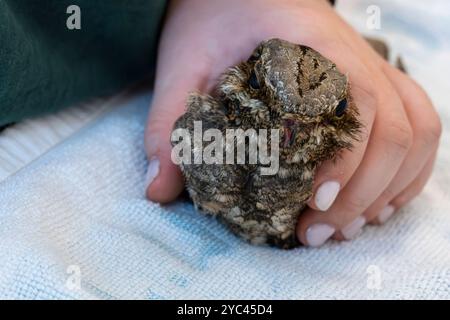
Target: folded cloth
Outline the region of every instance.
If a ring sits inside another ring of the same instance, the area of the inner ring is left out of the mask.
[[[116,100],[120,99],[121,95],[119,94],[107,99],[96,99],[82,105],[62,110],[56,113],[38,118],[27,120],[7,127],[2,131],[0,128],[0,181],[19,170],[57,144],[61,142],[87,124],[95,119],[108,110],[112,109]],[[122,95],[126,95],[125,91]]]
[[[301,248],[290,251],[250,245],[236,237],[214,219],[195,212],[190,203],[178,202],[164,207],[148,201],[144,198],[144,180],[147,163],[142,140],[149,95],[143,95],[114,110],[78,134],[70,138],[0,184],[0,298],[137,298],[142,299],[239,298],[450,298],[450,292],[450,224],[448,188],[449,172],[443,170],[445,159],[439,158],[437,174],[431,181],[424,194],[381,227],[368,226],[360,238],[348,243],[332,242],[319,249]]]

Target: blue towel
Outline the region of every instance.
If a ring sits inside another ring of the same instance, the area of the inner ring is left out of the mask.
[[[144,123],[149,99],[147,95],[135,98],[52,150],[0,184],[0,297],[42,299],[65,298],[96,298],[105,299],[128,298],[150,299],[225,298],[450,298],[450,257],[449,216],[450,200],[435,190],[446,190],[440,184],[450,180],[434,179],[428,191],[383,227],[368,227],[360,238],[348,243],[331,242],[321,249],[300,248],[290,251],[249,245],[237,238],[214,219],[196,212],[190,203],[179,202],[163,207],[144,198],[144,180],[147,163],[142,142]]]

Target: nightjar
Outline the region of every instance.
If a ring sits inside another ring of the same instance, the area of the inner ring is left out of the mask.
[[[201,130],[215,129],[225,137],[228,129],[256,130],[265,129],[279,131],[279,142],[275,145],[279,151],[277,173],[268,175],[262,172],[269,165],[258,159],[255,164],[249,161],[239,162],[235,154],[233,160],[220,163],[193,162],[179,164],[185,177],[187,189],[196,207],[206,213],[215,216],[229,226],[234,233],[254,244],[269,244],[288,249],[299,245],[295,231],[298,218],[312,194],[315,171],[323,161],[335,158],[342,149],[350,149],[362,127],[358,119],[358,112],[350,94],[350,86],[347,76],[341,73],[332,62],[313,49],[278,39],[272,39],[260,43],[248,60],[228,69],[221,78],[213,95],[191,93],[187,102],[187,112],[176,121],[174,129],[184,128],[193,136],[195,121],[201,121]],[[213,141],[211,137],[200,142],[200,147],[205,148]],[[247,158],[249,157],[249,139],[243,139]],[[269,150],[274,149],[268,133],[267,144]],[[228,149],[230,141],[224,144]],[[195,147],[191,151],[194,157]]]

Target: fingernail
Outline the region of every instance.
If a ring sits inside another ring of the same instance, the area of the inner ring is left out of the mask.
[[[146,175],[145,183],[146,189],[148,188],[158,174],[159,173],[159,169],[160,163],[158,158],[155,157],[150,160]]]
[[[318,209],[322,211],[325,211],[329,209],[335,200],[340,190],[340,185],[338,182],[334,181],[328,181],[323,183],[322,183],[318,189],[317,189],[315,197],[315,204]]]
[[[336,229],[331,226],[326,224],[318,223],[320,224],[314,224],[309,227],[306,231],[306,236],[307,244],[312,247],[318,247],[322,245],[334,234],[335,230]]]
[[[365,217],[359,216],[349,224],[342,229],[341,232],[344,237],[346,240],[350,240],[354,239],[360,235],[362,231],[362,227],[365,225],[366,221]]]
[[[395,208],[391,205],[387,205],[387,206],[383,208],[380,212],[378,216],[378,219],[379,223],[383,224],[391,217],[395,210]]]

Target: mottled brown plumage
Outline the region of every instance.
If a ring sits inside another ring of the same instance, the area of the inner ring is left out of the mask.
[[[357,110],[350,95],[348,78],[338,70],[333,63],[311,48],[278,39],[271,39],[260,44],[248,60],[226,71],[219,83],[214,96],[196,93],[191,94],[187,103],[187,112],[175,123],[175,128],[186,128],[192,133],[194,121],[202,121],[203,129],[216,128],[225,134],[226,128],[257,129],[278,129],[280,133],[280,149],[279,170],[276,175],[261,175],[261,167],[268,167],[262,163],[250,164],[182,164],[181,168],[185,176],[187,189],[195,205],[204,212],[215,216],[224,222],[237,234],[254,244],[269,243],[286,249],[298,245],[295,230],[298,217],[311,195],[315,171],[324,160],[336,158],[340,150],[352,147],[352,142],[357,138],[360,127]],[[203,142],[204,148],[210,142]]]

